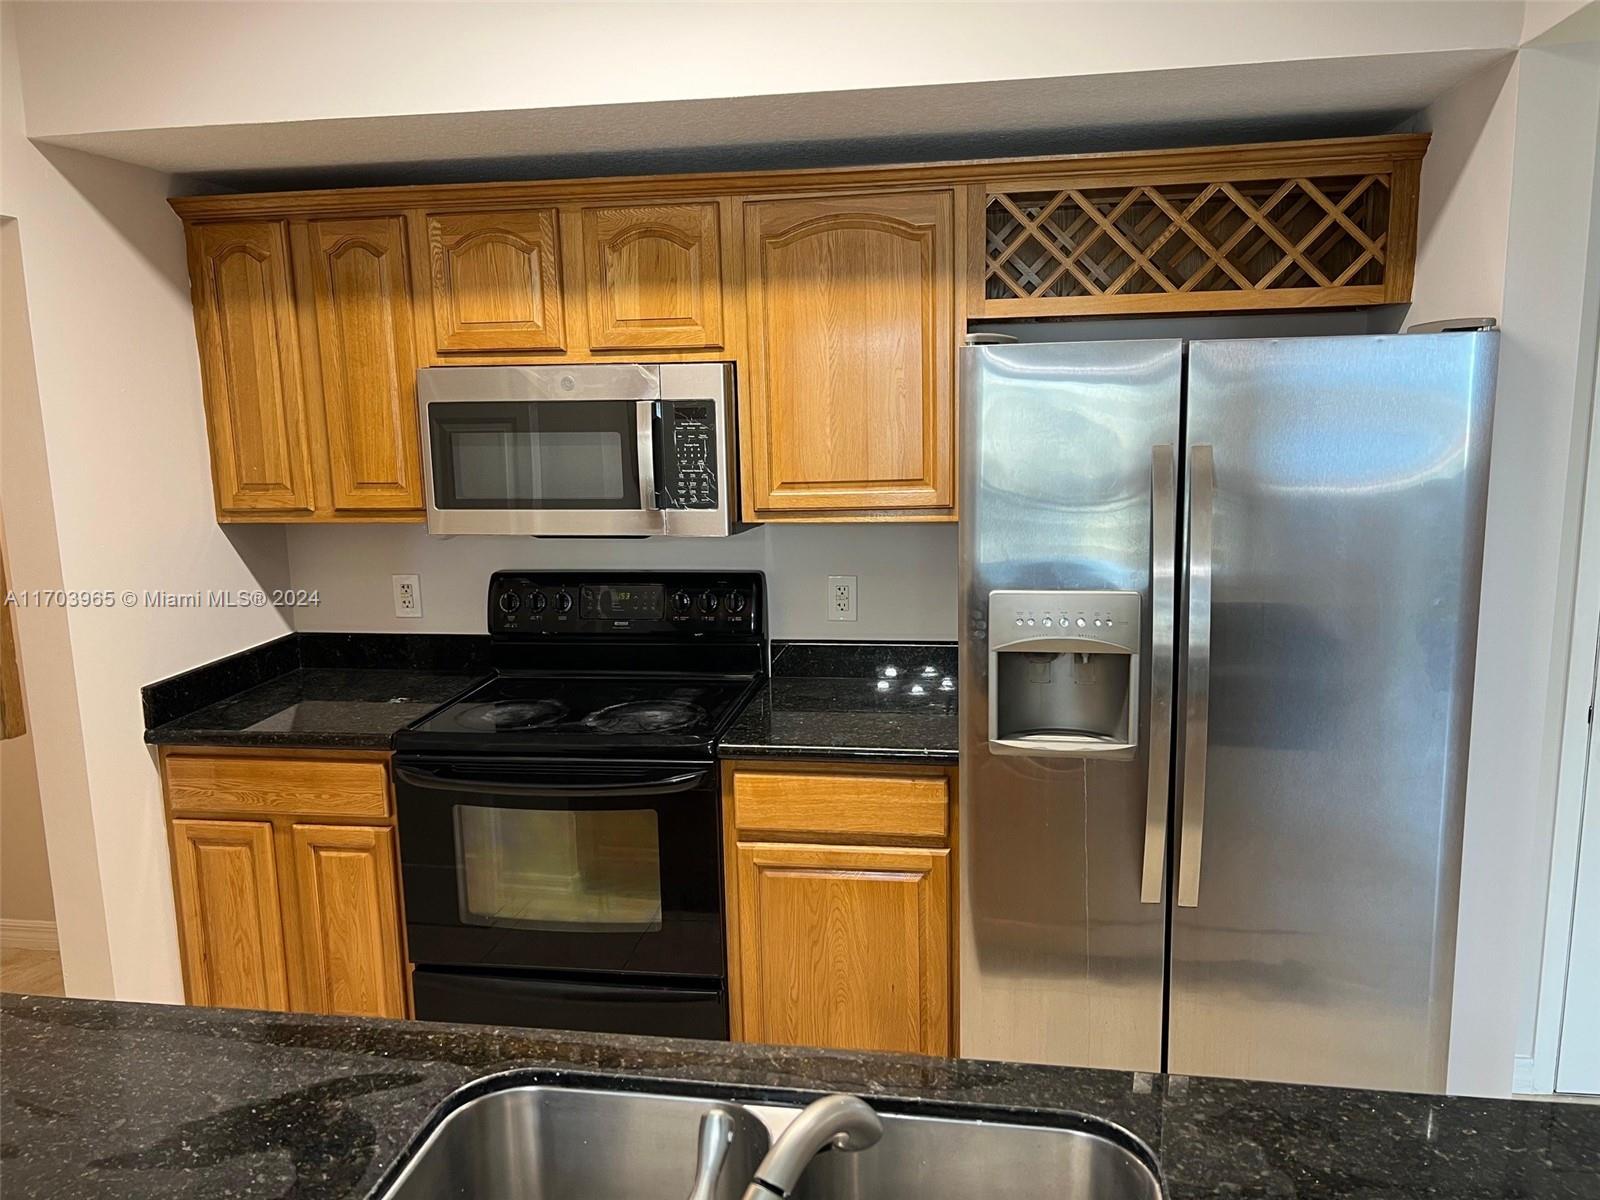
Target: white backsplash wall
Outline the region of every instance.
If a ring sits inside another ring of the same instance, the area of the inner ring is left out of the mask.
[[[294,611],[295,628],[302,631],[483,633],[487,585],[490,573],[499,569],[742,569],[767,573],[771,635],[779,639],[872,640],[955,640],[957,627],[957,530],[955,524],[867,524],[859,525],[764,525],[729,538],[620,540],[466,536],[431,537],[419,526],[305,526],[286,529],[292,588],[318,592],[319,604]],[[832,623],[826,619],[827,576],[857,576],[857,621]],[[421,618],[394,617],[391,575],[418,574],[423,613]]]

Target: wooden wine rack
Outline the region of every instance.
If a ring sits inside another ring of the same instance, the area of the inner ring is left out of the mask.
[[[997,182],[983,188],[982,259],[973,307],[979,317],[1050,317],[1370,305],[1404,301],[1409,295],[1415,235],[1420,148],[1382,161],[1357,164],[1317,161],[1216,163],[1206,170],[1174,168],[1142,178],[1068,177]]]

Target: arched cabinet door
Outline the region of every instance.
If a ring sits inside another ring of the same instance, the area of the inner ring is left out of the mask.
[[[913,510],[933,517],[954,515],[954,358],[953,195],[948,189],[922,192],[828,196],[746,202],[744,216],[749,369],[743,382],[748,441],[747,515],[757,518],[883,516]]]
[[[710,201],[693,203],[588,207],[582,213],[586,297],[590,350],[715,349],[724,345],[719,203]]]
[[[434,212],[426,215],[436,350],[439,354],[559,351],[565,348],[556,209],[543,208],[490,212]]]
[[[319,219],[309,223],[313,296],[332,509],[341,512],[421,510],[423,502],[415,384],[416,357],[403,223],[400,217]]]
[[[208,223],[194,227],[189,240],[190,276],[211,449],[218,516],[308,513],[315,506],[289,264],[287,229],[283,221]]]

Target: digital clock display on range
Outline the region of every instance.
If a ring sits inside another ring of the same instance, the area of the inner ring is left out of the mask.
[[[664,612],[664,588],[660,583],[622,586],[591,586],[582,589],[582,618],[595,620],[627,620],[660,619]]]

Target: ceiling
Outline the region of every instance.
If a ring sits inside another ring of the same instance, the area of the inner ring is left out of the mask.
[[[1383,132],[1400,127],[1442,93],[1509,52],[1477,49],[995,82],[594,106],[107,131],[35,139],[192,178],[190,190],[250,189],[837,165],[1042,154]]]

